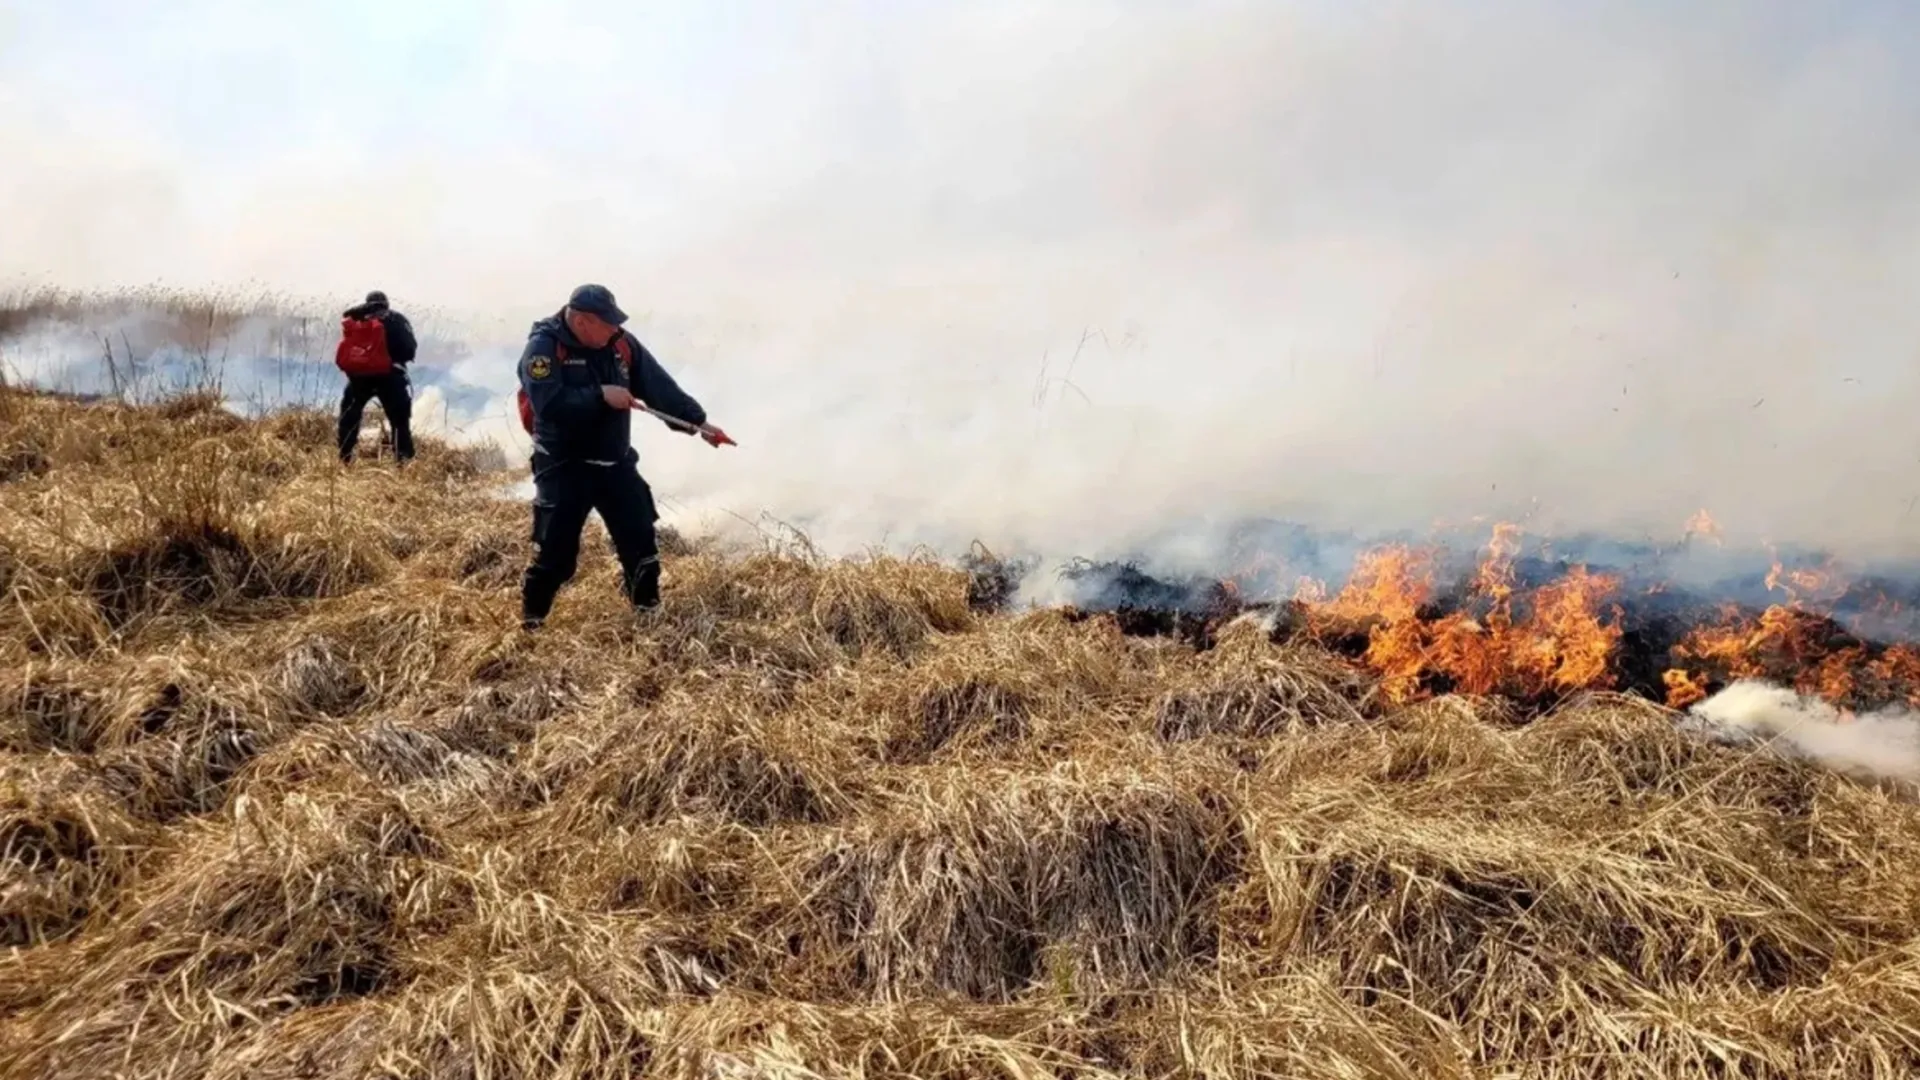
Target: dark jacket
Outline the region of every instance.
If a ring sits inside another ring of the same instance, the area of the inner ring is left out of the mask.
[[[349,318],[377,317],[383,324],[388,352],[391,360],[397,367],[403,367],[413,361],[417,354],[417,341],[409,320],[402,314],[382,305],[372,304],[362,304],[346,310],[343,314]]]
[[[637,461],[631,442],[631,411],[614,409],[604,401],[602,385],[623,385],[640,402],[694,426],[707,422],[704,408],[680,387],[639,340],[623,330],[632,354],[631,369],[622,372],[614,342],[598,350],[586,348],[572,335],[560,313],[533,323],[519,366],[520,385],[529,398],[533,414],[532,438],[536,454],[556,460]],[[556,358],[556,343],[564,346],[565,359]]]

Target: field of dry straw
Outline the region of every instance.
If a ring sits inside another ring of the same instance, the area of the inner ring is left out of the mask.
[[[1902,1077],[1920,1073],[1920,818],[1913,803],[1805,763],[1693,741],[1652,703],[1590,694],[1536,718],[1463,697],[1393,707],[1346,662],[1236,625],[1208,651],[1053,614],[973,611],[962,572],[930,560],[826,562],[799,552],[670,547],[665,613],[643,626],[623,614],[604,538],[596,533],[547,633],[526,640],[515,625],[527,516],[468,455],[429,441],[412,471],[332,463],[329,416],[294,411],[247,423],[198,398],[138,408],[12,393],[0,395],[0,1069],[17,1078],[1126,1077]]]

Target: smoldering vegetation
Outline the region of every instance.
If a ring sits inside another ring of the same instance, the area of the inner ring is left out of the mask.
[[[1221,553],[1218,574],[1170,572],[1146,558],[1051,562],[1035,555],[1005,556],[978,546],[964,559],[970,604],[982,612],[1056,606],[1074,619],[1100,619],[1127,635],[1173,638],[1205,651],[1224,627],[1250,620],[1264,627],[1276,643],[1306,642],[1360,662],[1386,677],[1386,692],[1402,703],[1451,692],[1497,693],[1537,712],[1579,690],[1619,690],[1682,708],[1750,679],[1782,684],[1854,711],[1920,706],[1920,573],[1900,564],[1853,569],[1827,551],[1732,553],[1689,551],[1686,534],[1666,546],[1609,542],[1594,537],[1528,538],[1513,524],[1497,523],[1486,533],[1389,534],[1366,539],[1284,523],[1249,521],[1202,546]]]

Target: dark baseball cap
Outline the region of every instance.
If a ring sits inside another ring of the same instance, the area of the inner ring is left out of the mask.
[[[616,326],[623,325],[628,317],[616,304],[613,294],[604,285],[586,284],[574,289],[567,305],[576,310],[588,313]]]
[[[373,290],[366,295],[365,302],[370,305],[384,306],[388,305],[388,299],[385,293],[380,290]]]

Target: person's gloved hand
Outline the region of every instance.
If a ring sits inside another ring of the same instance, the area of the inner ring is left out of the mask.
[[[717,447],[724,445],[738,445],[726,432],[717,426],[710,423],[701,424],[699,431],[699,436],[712,446]]]

